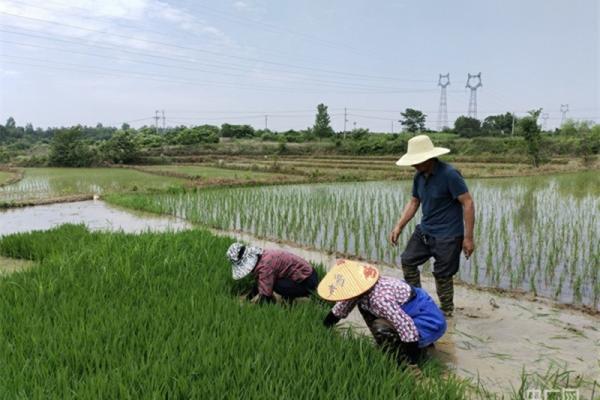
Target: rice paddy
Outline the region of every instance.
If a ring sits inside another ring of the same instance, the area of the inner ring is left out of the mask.
[[[231,181],[266,181],[285,178],[285,175],[245,170],[226,169],[201,165],[160,165],[156,166],[145,166],[140,168],[145,171],[180,175],[190,179],[203,180],[218,180],[226,182]]]
[[[50,231],[9,236],[0,240],[0,253],[6,256],[34,260],[36,267],[0,278],[0,398],[150,398],[347,399],[351,398],[464,399],[468,385],[451,375],[446,376],[435,363],[426,365],[420,377],[396,367],[394,361],[361,337],[346,337],[323,327],[321,321],[328,308],[317,300],[291,306],[241,304],[237,297],[240,287],[231,280],[229,267],[223,255],[231,240],[214,236],[204,231],[134,235],[121,233],[91,233],[82,226],[66,225]]]
[[[10,172],[0,170],[0,185],[4,184],[5,183],[10,179],[12,178],[13,174]]]
[[[171,187],[182,186],[186,180],[149,174],[133,170],[117,168],[81,168],[77,169],[65,168],[26,168],[23,179],[14,184],[0,187],[0,203],[16,203],[24,201],[45,199],[84,194],[102,194],[115,191],[132,191],[152,189],[166,189]]]
[[[565,303],[585,305],[596,309],[600,308],[600,222],[598,218],[600,207],[600,177],[590,172],[562,176],[468,181],[476,206],[475,253],[469,261],[463,260],[459,277],[464,281],[478,285],[525,291],[553,298]],[[386,238],[410,196],[410,181],[339,184],[329,184],[186,191],[164,194],[111,196],[108,200],[121,205],[172,215],[220,229],[245,231],[258,236],[275,238],[325,250],[352,255],[375,261],[399,265],[401,252],[414,227],[414,222],[403,231],[398,248],[390,246]]]

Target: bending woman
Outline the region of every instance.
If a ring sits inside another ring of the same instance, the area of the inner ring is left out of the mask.
[[[354,307],[357,306],[378,345],[395,356],[399,364],[417,364],[425,354],[426,348],[442,337],[446,330],[446,322],[442,312],[432,299],[423,289],[412,287],[404,281],[393,277],[379,276],[379,272],[375,267],[341,259],[320,282],[318,289],[319,295],[327,300],[337,301],[323,322],[325,326],[332,327],[341,319],[347,317]]]
[[[259,295],[258,302],[274,302],[274,292],[280,295],[287,301],[292,301],[298,297],[306,297],[316,290],[318,282],[317,273],[307,261],[291,253],[280,250],[267,249],[251,246],[246,246],[241,243],[234,243],[229,248],[226,254],[232,265],[232,275],[235,280],[241,279],[252,273],[257,281],[252,290],[247,296],[249,300]]]

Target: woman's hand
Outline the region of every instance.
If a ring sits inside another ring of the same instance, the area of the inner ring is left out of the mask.
[[[324,326],[330,328],[332,327],[340,321],[340,318],[334,315],[332,311],[330,311],[327,315],[323,322]]]

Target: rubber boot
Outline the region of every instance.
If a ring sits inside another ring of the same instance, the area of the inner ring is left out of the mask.
[[[441,309],[447,317],[451,317],[454,310],[453,295],[454,297],[453,276],[441,278],[442,277],[435,277],[436,289],[437,293],[440,303]]]
[[[404,276],[404,280],[410,285],[414,287],[421,288],[420,271],[418,267],[408,266],[406,266],[402,265],[402,268]]]

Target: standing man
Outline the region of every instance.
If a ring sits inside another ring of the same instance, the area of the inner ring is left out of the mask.
[[[434,146],[429,137],[425,135],[418,135],[408,141],[407,153],[395,163],[399,166],[412,166],[416,171],[413,181],[412,197],[404,209],[402,215],[390,234],[389,239],[393,245],[397,245],[398,238],[407,223],[413,218],[420,205],[422,205],[422,219],[415,229],[401,257],[402,266],[405,281],[414,287],[421,287],[419,267],[432,257],[434,258],[433,274],[435,279],[437,293],[442,310],[448,318],[452,315],[454,309],[453,298],[453,276],[458,272],[461,249],[468,259],[473,252],[474,204],[471,196],[460,172],[450,165],[441,161],[436,157],[449,153],[449,149]]]

